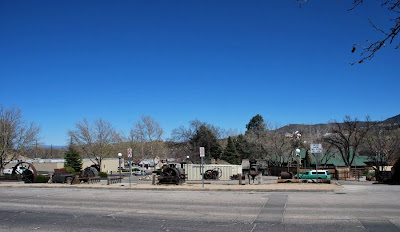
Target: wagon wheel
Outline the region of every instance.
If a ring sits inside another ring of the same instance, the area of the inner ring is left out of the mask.
[[[25,183],[32,183],[36,182],[37,178],[37,173],[36,169],[33,165],[33,164],[25,162],[18,162],[13,168],[12,172],[12,176],[16,177],[20,177]],[[22,174],[20,171],[18,170],[22,170]]]
[[[204,179],[212,179],[212,170],[207,170],[204,174]]]

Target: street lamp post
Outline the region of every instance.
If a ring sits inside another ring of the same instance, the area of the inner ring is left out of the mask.
[[[187,176],[187,180],[189,180],[189,163],[188,162],[190,157],[189,156],[185,157],[187,158],[186,161]],[[186,173],[186,170],[185,171]]]
[[[118,153],[119,163],[119,177],[121,180],[122,172],[121,167],[121,163],[122,153]]]
[[[301,161],[300,157],[300,153],[301,151],[298,147],[295,151],[297,159],[297,180],[299,180],[300,170],[300,159]]]

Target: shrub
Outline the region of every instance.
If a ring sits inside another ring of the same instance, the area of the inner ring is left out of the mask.
[[[162,171],[161,169],[157,169],[159,170],[155,170],[151,173],[156,173],[156,175],[161,175]]]
[[[49,181],[50,177],[48,176],[42,175],[38,175],[37,178],[36,183],[47,183]]]
[[[66,167],[65,168],[68,173],[76,174],[75,169],[72,167],[68,166]]]
[[[107,178],[108,176],[109,175],[105,172],[99,172],[99,176],[102,178]]]

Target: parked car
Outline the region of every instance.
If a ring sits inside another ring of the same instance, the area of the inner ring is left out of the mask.
[[[26,169],[25,167],[17,166],[17,169],[15,170],[16,174],[22,174],[25,169]],[[13,170],[13,168],[9,169],[4,169],[3,172],[4,175],[11,175]]]
[[[147,173],[143,170],[136,170],[134,173],[135,176],[142,175],[147,175]]]
[[[299,178],[302,179],[317,179],[317,172],[316,170],[312,170],[310,171],[306,171],[306,172],[299,175]],[[330,175],[329,171],[325,170],[318,170],[318,179],[331,179],[331,175]],[[297,173],[295,176],[295,179],[297,179]]]

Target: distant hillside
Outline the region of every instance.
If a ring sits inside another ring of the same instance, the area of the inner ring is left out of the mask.
[[[304,131],[310,131],[321,130],[325,130],[328,128],[328,124],[289,124],[287,125],[277,129],[277,131],[283,134],[288,133],[292,133],[296,131],[300,131],[304,133]]]
[[[52,145],[42,145],[42,147],[46,148],[50,148],[61,149],[67,148],[67,146]]]
[[[310,131],[325,130],[328,128],[328,124],[327,123],[325,124],[312,124],[308,125],[304,124],[289,124],[278,129],[277,130],[282,133],[292,133],[296,131],[300,131],[305,132]],[[400,124],[400,113],[399,115],[392,117],[380,122],[378,122],[386,125],[389,124]],[[363,122],[361,122],[361,125],[363,125]]]
[[[400,113],[399,115],[389,118],[383,121],[382,122],[382,123],[387,124],[400,124]]]

